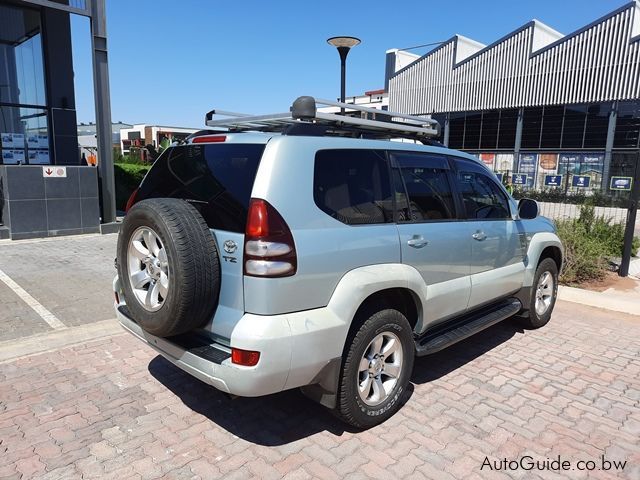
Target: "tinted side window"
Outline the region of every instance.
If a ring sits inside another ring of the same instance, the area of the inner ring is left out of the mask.
[[[246,224],[249,201],[260,158],[265,147],[263,144],[218,144],[214,145],[189,145],[173,147],[163,154],[156,162],[141,185],[137,198],[171,197],[189,199],[201,212],[209,227],[236,232],[244,232]]]
[[[405,153],[392,153],[391,157],[394,168],[398,168],[404,181],[409,201],[409,210],[407,215],[400,210],[399,221],[414,221],[418,222],[454,219],[456,215],[453,197],[448,177],[448,164],[446,158],[437,155]]]
[[[314,201],[319,208],[332,217],[348,225],[385,223],[393,221],[392,207],[393,203],[388,170],[384,152],[372,150],[344,149],[318,151],[316,155],[314,170]]]
[[[456,159],[457,172],[456,176],[457,186],[462,198],[467,217],[470,219],[501,219],[510,218],[510,214],[508,200],[496,182],[491,176],[483,167],[468,160]]]

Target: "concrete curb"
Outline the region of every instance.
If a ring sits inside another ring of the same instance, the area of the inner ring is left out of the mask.
[[[599,292],[565,286],[558,286],[558,299],[561,300],[622,313],[640,316],[640,297],[634,292],[629,295],[624,295],[607,292]]]
[[[124,334],[125,332],[117,320],[112,319],[97,322],[85,325],[57,330],[22,338],[0,342],[0,364],[6,363],[23,357],[47,352],[81,343],[119,334]]]

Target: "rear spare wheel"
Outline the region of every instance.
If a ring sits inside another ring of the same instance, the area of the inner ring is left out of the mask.
[[[206,223],[196,208],[184,200],[168,198],[141,200],[131,208],[125,217],[119,234],[117,252],[118,273],[124,290],[128,308],[132,316],[142,328],[153,335],[165,337],[180,334],[201,326],[210,319],[217,305],[220,285],[220,270],[218,254],[214,239]]]

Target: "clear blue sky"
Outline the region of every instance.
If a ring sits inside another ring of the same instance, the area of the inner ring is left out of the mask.
[[[327,45],[326,38],[337,35],[352,35],[362,39],[362,43],[350,52],[347,67],[347,96],[383,87],[385,51],[391,48],[403,48],[447,39],[457,33],[488,44],[535,18],[566,35],[624,4],[624,0],[510,0],[433,2],[421,0],[387,2],[363,1],[266,1],[250,0],[226,2],[209,0],[107,0],[107,13],[112,111],[113,121],[200,127],[206,111],[215,108],[260,114],[286,110],[295,97],[306,94],[324,98],[337,98],[339,94],[339,57],[334,48]],[[73,23],[78,121],[94,121],[88,29],[85,19],[75,19]]]

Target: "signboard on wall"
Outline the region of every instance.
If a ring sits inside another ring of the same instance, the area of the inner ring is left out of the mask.
[[[544,179],[544,186],[557,187],[562,186],[562,180],[563,176],[561,175],[546,175]]]
[[[579,172],[580,175],[588,175],[591,179],[590,187],[601,187],[604,168],[604,153],[584,153],[582,156]]]
[[[67,174],[66,167],[56,166],[47,166],[42,168],[44,178],[66,178]]]
[[[539,188],[543,186],[555,186],[547,183],[548,176],[557,176],[558,158],[558,154],[554,153],[541,153],[539,156],[539,161],[538,170],[534,187]]]
[[[494,170],[501,173],[512,172],[514,171],[514,154],[508,153],[510,154],[502,154],[500,153],[496,155]]]
[[[0,142],[4,150],[5,149],[25,149],[25,140],[23,134],[8,132],[2,132],[0,135]]]
[[[528,175],[520,173],[514,173],[512,177],[512,181],[513,185],[518,185],[523,186],[528,184]]]
[[[574,187],[583,188],[587,188],[590,186],[591,178],[592,177],[579,175],[574,175],[572,178],[572,186]]]
[[[632,187],[632,183],[633,179],[632,177],[612,176],[611,179],[609,188],[611,190],[626,191],[630,191]]]
[[[559,153],[558,168],[557,173],[560,174],[567,175],[577,174],[580,167],[581,155],[577,153]]]
[[[480,153],[479,156],[480,160],[491,170],[494,170],[494,168],[496,156],[494,153]]]
[[[523,153],[519,155],[518,172],[526,175],[527,180],[526,185],[529,187],[533,187],[537,169],[538,154],[532,153]],[[514,185],[516,184],[514,180]]]
[[[29,160],[29,164],[50,164],[49,151],[47,150],[29,150],[28,158]]]

